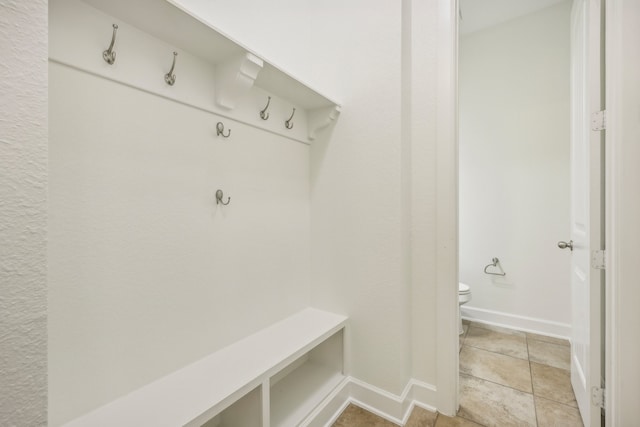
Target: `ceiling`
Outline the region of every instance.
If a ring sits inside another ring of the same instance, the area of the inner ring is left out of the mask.
[[[460,7],[462,19],[460,23],[460,34],[465,35],[480,30],[514,19],[568,0],[460,0]]]

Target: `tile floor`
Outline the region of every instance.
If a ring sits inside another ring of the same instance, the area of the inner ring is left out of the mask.
[[[460,336],[460,408],[457,416],[452,418],[415,408],[405,427],[432,427],[523,426],[544,427],[548,426],[581,427],[582,423],[570,382],[570,350],[568,342],[560,339],[475,323],[465,322],[464,334]],[[396,427],[392,423],[351,404],[335,423],[333,427]]]

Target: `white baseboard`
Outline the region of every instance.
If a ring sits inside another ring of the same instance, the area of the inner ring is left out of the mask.
[[[413,379],[409,380],[402,394],[398,396],[384,390],[352,377],[347,377],[307,418],[301,425],[307,427],[330,427],[349,404],[354,404],[385,419],[401,426],[405,425],[414,407],[418,406],[431,411],[436,412],[435,402],[437,398],[435,386]]]
[[[320,427],[331,426],[348,405],[350,401],[351,377],[346,377],[308,416],[300,424],[301,427]]]
[[[501,312],[465,306],[461,306],[462,317],[467,320],[529,332],[549,336],[566,339],[570,340],[571,334],[571,325],[567,324]]]

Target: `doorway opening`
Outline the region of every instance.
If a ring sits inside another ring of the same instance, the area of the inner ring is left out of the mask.
[[[460,339],[460,415],[481,424],[501,419],[505,424],[533,425],[562,422],[566,425],[583,425],[571,382],[571,351],[568,340],[572,333],[572,263],[573,250],[569,236],[576,201],[573,187],[571,134],[572,74],[571,21],[573,2],[568,0],[502,2],[460,0],[458,59],[459,155],[459,282],[469,287],[461,298],[461,313],[468,320]],[[486,397],[495,396],[494,406]]]

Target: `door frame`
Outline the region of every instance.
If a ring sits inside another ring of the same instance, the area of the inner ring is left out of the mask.
[[[437,252],[437,367],[438,410],[446,415],[455,415],[458,408],[458,383],[459,379],[457,323],[458,243],[458,29],[458,0],[438,0],[438,21],[436,51],[437,59],[437,129],[436,138],[437,160],[437,184],[436,191],[438,231],[436,236]],[[621,143],[620,124],[616,119],[620,103],[620,79],[615,80],[619,76],[622,59],[621,44],[622,5],[615,1],[606,1],[605,57],[606,75],[605,83],[607,88],[606,103],[607,114],[605,180],[606,280],[605,323],[605,368],[606,387],[605,400],[606,426],[617,426],[619,384],[618,375],[620,341],[617,332],[620,321],[617,308],[619,267],[617,263],[619,234],[618,219],[620,200],[619,192]]]
[[[436,204],[437,208],[436,221],[437,226],[436,245],[437,257],[436,261],[437,323],[437,407],[439,412],[449,416],[454,416],[458,409],[459,370],[458,305],[458,119],[458,0],[438,0],[437,37],[437,65],[436,78],[437,88],[436,143],[437,160],[436,165]]]
[[[624,7],[621,1],[605,0],[605,85],[606,89],[605,106],[607,113],[607,122],[605,134],[605,219],[604,223],[606,240],[605,271],[605,352],[604,356],[605,374],[605,426],[610,427],[620,425],[621,408],[619,397],[621,393],[620,366],[621,341],[619,337],[620,324],[619,295],[623,284],[619,282],[620,268],[618,258],[621,251],[619,244],[621,235],[619,214],[621,205],[620,184],[623,180],[622,173],[622,146],[624,142],[620,133],[622,126],[620,113],[622,82],[621,73],[623,65],[623,37],[622,32]]]

